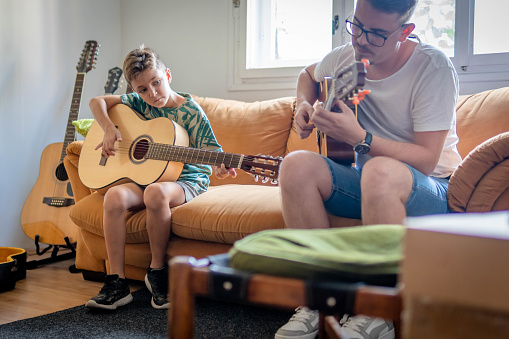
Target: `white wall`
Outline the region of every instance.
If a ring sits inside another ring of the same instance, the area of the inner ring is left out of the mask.
[[[0,246],[35,248],[33,241],[23,233],[20,222],[21,209],[38,176],[40,159],[43,149],[50,143],[63,142],[76,76],[76,67],[86,40],[96,40],[101,44],[96,68],[87,73],[83,93],[80,116],[91,115],[88,108],[89,98],[103,93],[108,70],[118,64],[120,53],[120,0],[0,0],[0,191]]]
[[[177,91],[181,91],[203,96],[252,101],[295,95],[295,90],[245,91],[228,91],[228,76],[229,44],[233,44],[233,32],[229,31],[229,19],[232,15],[232,0],[192,0],[188,1],[148,0],[144,1],[141,7],[139,0],[122,0],[122,53],[126,54],[142,42],[155,49],[172,72],[173,77],[172,88]],[[150,18],[144,23],[145,18]]]
[[[143,0],[0,0],[0,96],[0,231],[0,246],[10,246],[34,249],[33,241],[23,233],[20,222],[21,208],[38,178],[41,153],[48,144],[63,141],[76,77],[76,66],[85,42],[89,40],[96,40],[101,44],[96,68],[87,73],[81,105],[80,118],[93,117],[87,105],[90,98],[103,94],[108,70],[116,66],[121,67],[125,55],[141,43],[151,46],[159,53],[173,74],[172,89],[204,96],[252,101],[294,95],[293,91],[228,92],[227,87],[228,45],[231,41],[228,30],[228,18],[231,13],[231,0]],[[123,86],[115,94],[126,92]]]

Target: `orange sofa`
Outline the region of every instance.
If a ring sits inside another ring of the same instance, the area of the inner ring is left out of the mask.
[[[199,258],[209,255],[227,252],[235,241],[258,231],[285,227],[281,211],[279,187],[269,183],[255,182],[250,175],[238,170],[238,177],[220,180],[212,176],[210,190],[190,202],[172,209],[172,234],[167,248],[168,259],[177,255],[187,255]],[[509,172],[508,168],[509,139],[509,87],[474,95],[461,97],[458,103],[458,133],[460,137],[458,148],[464,158],[474,149],[451,179],[450,200],[452,209],[456,211],[483,211],[509,209]],[[295,98],[284,98],[250,103],[212,98],[194,97],[206,113],[218,140],[225,152],[253,155],[259,154],[285,157],[289,152],[302,149],[317,151],[315,134],[303,141],[299,138],[292,124]],[[100,280],[109,269],[102,227],[102,195],[87,188],[81,182],[77,171],[82,140],[69,144],[64,162],[74,193],[76,203],[70,211],[70,217],[79,228],[77,243],[76,267],[83,270],[84,279]],[[150,261],[150,251],[145,223],[145,211],[127,212],[126,277],[142,281]],[[359,225],[361,221],[330,216],[333,227]],[[483,165],[482,170],[475,163],[484,161],[483,154],[503,154],[502,159],[492,159],[489,166]],[[477,147],[488,139],[499,134],[498,141],[491,141],[482,146]],[[478,203],[479,196],[483,198],[483,204]],[[474,169],[470,169],[469,162],[474,163]],[[486,180],[483,173],[491,176]],[[488,203],[485,198],[488,194]]]

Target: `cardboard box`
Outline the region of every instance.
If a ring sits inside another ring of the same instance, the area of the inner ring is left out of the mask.
[[[408,218],[406,224],[408,228],[405,240],[405,252],[400,279],[402,286],[405,313],[403,318],[405,338],[509,338],[509,211],[502,212],[449,214],[445,215]]]

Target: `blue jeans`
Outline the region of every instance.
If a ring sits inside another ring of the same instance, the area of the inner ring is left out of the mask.
[[[332,176],[332,190],[331,195],[324,203],[326,210],[329,214],[348,218],[361,219],[361,192],[360,183],[362,170],[351,166],[338,164],[324,156]],[[443,178],[428,177],[411,166],[407,165],[412,174],[413,180],[412,191],[406,204],[406,210],[407,216],[417,216],[435,214],[442,214],[450,212],[447,202],[446,194],[448,187],[449,179]]]

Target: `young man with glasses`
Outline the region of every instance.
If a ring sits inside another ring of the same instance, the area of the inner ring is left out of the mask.
[[[416,26],[409,21],[418,0],[357,0],[353,16],[347,20],[346,30],[352,37],[352,43],[336,48],[321,61],[305,68],[298,78],[295,126],[301,138],[307,138],[315,127],[328,136],[351,145],[353,149],[363,149],[357,155],[355,167],[339,164],[317,153],[300,151],[289,154],[282,163],[280,181],[284,219],[288,228],[331,228],[327,214],[363,220],[363,224],[402,224],[407,216],[448,213],[446,195],[448,179],[461,160],[456,148],[457,141],[455,107],[458,94],[458,78],[452,63],[440,50],[408,37]],[[371,63],[367,70],[365,88],[371,91],[358,106],[358,118],[344,102],[337,103],[342,113],[336,113],[325,110],[322,104],[314,105],[318,98],[319,84],[327,76],[333,77],[340,69],[362,59],[368,59]],[[382,319],[359,316],[352,317],[344,316],[343,328],[350,338],[394,338],[393,324]],[[316,336],[318,329],[318,312],[299,306],[296,314],[276,334],[276,339],[310,339]]]

